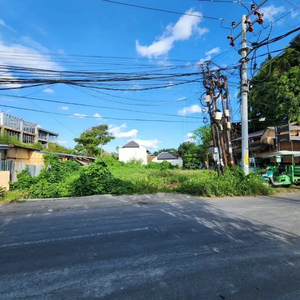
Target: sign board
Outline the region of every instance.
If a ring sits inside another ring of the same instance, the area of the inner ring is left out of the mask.
[[[280,143],[286,142],[290,142],[290,135],[289,133],[287,134],[281,134],[277,135],[277,142]]]
[[[289,122],[288,120],[283,122],[282,122],[277,125],[276,126],[276,133],[279,134],[283,132],[289,132]]]
[[[277,143],[279,144],[285,142],[290,142],[290,124],[288,120],[282,122],[278,124],[277,124],[275,128],[276,132]],[[283,133],[285,134],[282,134]]]

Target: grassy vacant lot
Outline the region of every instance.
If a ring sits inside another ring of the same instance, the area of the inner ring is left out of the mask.
[[[175,169],[167,162],[160,164],[151,163],[144,167],[135,161],[127,164],[121,163],[111,157],[97,160],[91,165],[87,167],[81,167],[75,162],[60,162],[58,158],[54,155],[45,156],[46,167],[39,176],[32,178],[28,171],[24,171],[18,175],[18,181],[11,185],[11,190],[5,195],[4,200],[10,202],[28,198],[42,198],[65,197],[82,196],[102,194],[112,194],[116,195],[127,194],[145,194],[161,192],[174,192],[207,197],[241,196],[252,195],[268,195],[273,193],[274,189],[264,184],[260,175],[252,174],[246,177],[240,168],[236,168],[233,171],[228,169],[223,176],[218,177],[216,171],[200,170],[195,171]]]

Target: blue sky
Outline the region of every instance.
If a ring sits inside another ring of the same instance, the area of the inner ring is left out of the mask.
[[[137,71],[141,64],[158,67],[162,65],[185,65],[194,70],[200,70],[195,65],[202,60],[210,60],[221,66],[227,66],[239,61],[239,56],[226,39],[231,30],[220,27],[220,21],[151,11],[118,5],[98,0],[47,1],[33,0],[0,0],[0,61],[2,65],[26,66],[58,70],[79,70],[100,71],[108,67],[117,72],[125,70]],[[107,106],[113,109],[66,105],[0,96],[0,104],[74,115],[74,117],[44,114],[0,107],[4,111],[39,124],[44,128],[59,133],[59,142],[68,147],[74,146],[73,138],[89,127],[102,123],[108,124],[116,139],[104,147],[109,151],[115,151],[116,147],[124,145],[128,140],[135,139],[152,151],[158,148],[177,147],[188,138],[191,131],[202,125],[205,114],[200,111],[198,98],[204,91],[201,82],[176,87],[169,81],[169,87],[160,90],[146,91],[108,92],[110,96],[62,85],[57,85],[3,92],[0,94],[18,95],[35,97],[53,100]],[[246,9],[237,4],[201,2],[194,0],[129,0],[119,0],[124,2],[189,13],[222,18],[238,22]],[[294,29],[300,21],[300,10],[286,1],[268,1],[264,6],[266,27],[271,20],[275,22],[271,38]],[[237,92],[238,77],[228,77],[231,84],[231,102],[235,120],[239,120]],[[174,117],[138,113],[119,110],[121,108],[151,112],[172,114]],[[161,119],[178,121],[173,123],[164,123],[152,121],[142,122],[120,119],[137,119]],[[287,45],[293,36],[271,46],[271,50],[280,49]],[[269,29],[261,31],[261,39],[268,35]],[[259,37],[249,33],[249,40],[254,41]],[[290,12],[280,21],[275,21],[286,12]],[[263,28],[256,24],[254,34]],[[260,49],[258,54],[265,53],[267,49]],[[104,57],[126,57],[131,59],[109,58]],[[98,61],[91,56],[103,56]],[[230,22],[224,22],[223,26],[230,27]],[[239,34],[239,29],[235,29],[233,35]],[[131,88],[139,88],[139,84],[134,84]],[[121,120],[109,120],[110,116]],[[94,120],[85,116],[95,116]],[[290,0],[297,6],[296,0]],[[75,55],[90,56],[84,58]],[[199,117],[194,120],[188,117]]]

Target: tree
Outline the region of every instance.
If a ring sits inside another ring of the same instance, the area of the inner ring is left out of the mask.
[[[201,145],[208,147],[211,145],[212,141],[211,126],[209,125],[205,125],[207,126],[202,126],[197,129],[193,131],[193,135],[194,134],[192,138],[195,140],[196,144]]]
[[[188,169],[199,169],[200,164],[200,160],[201,148],[194,143],[190,142],[184,142],[179,146],[178,150],[178,154],[182,157],[183,161],[183,168]]]
[[[55,153],[74,154],[76,154],[75,153],[74,149],[68,148],[60,145],[56,143],[48,143],[48,147],[44,147],[44,150],[48,152]]]
[[[300,121],[300,62],[299,57],[300,46],[293,48],[286,48],[283,54],[274,59],[268,58],[262,65],[256,76],[250,81],[249,104],[249,119],[257,119],[255,120],[266,118],[265,122],[251,122],[250,125],[253,129],[263,129],[270,125],[274,126],[277,122],[281,122],[286,117],[288,117],[290,121]]]
[[[99,147],[99,145],[103,146],[107,144],[109,142],[114,139],[114,137],[108,130],[108,126],[106,125],[99,125],[87,130],[82,133],[79,138],[75,138],[74,140],[77,144],[75,147],[75,149],[79,154],[89,156],[96,157],[102,154],[103,150]]]

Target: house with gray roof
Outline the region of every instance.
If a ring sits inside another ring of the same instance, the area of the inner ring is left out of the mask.
[[[152,162],[157,163],[163,163],[161,162],[166,161],[168,162],[174,166],[182,167],[183,165],[183,161],[182,159],[177,153],[173,152],[162,152],[152,160]]]
[[[119,157],[119,161],[125,162],[126,163],[133,160],[140,161],[141,161],[143,165],[147,165],[147,157],[149,153],[146,148],[138,144],[136,141],[132,140],[133,141],[130,141],[122,147],[118,147]]]

